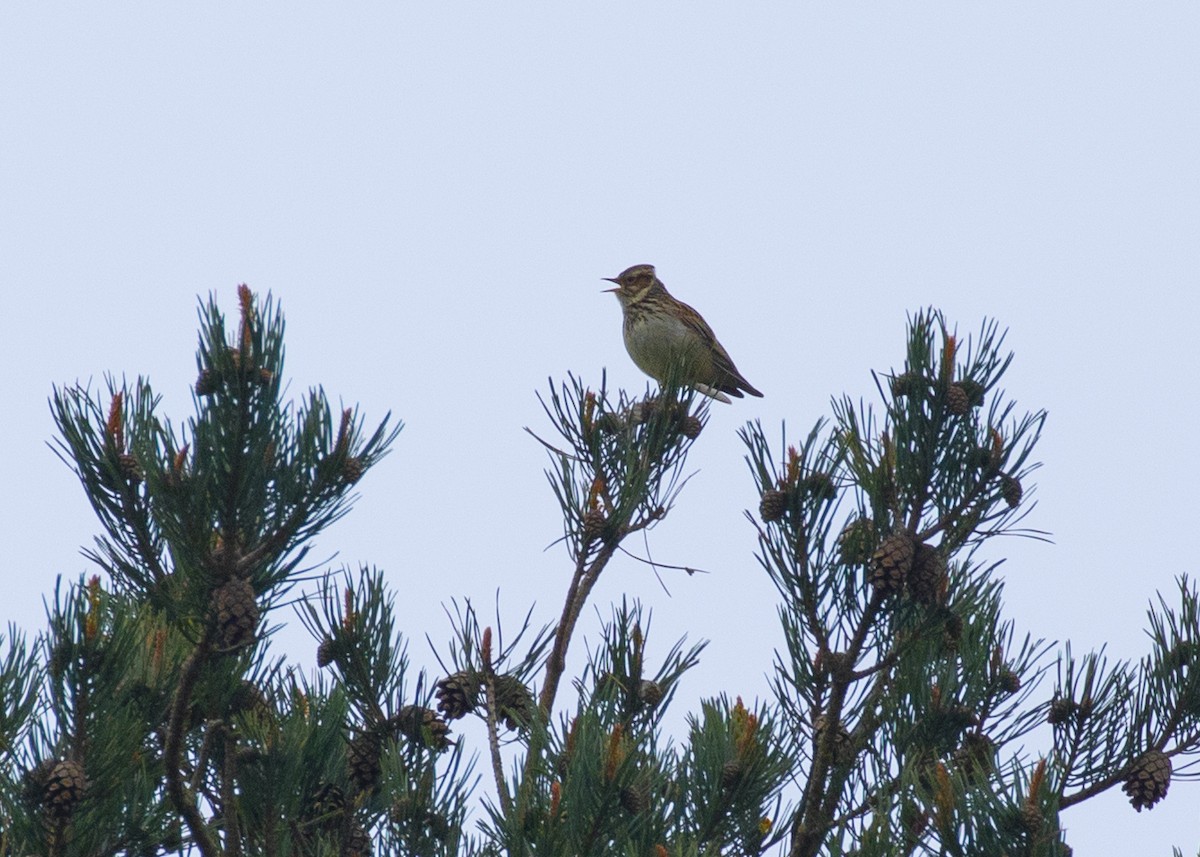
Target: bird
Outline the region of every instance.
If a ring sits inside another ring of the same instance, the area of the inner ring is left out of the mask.
[[[730,396],[741,398],[744,392],[757,397],[764,395],[743,377],[702,316],[690,306],[674,298],[657,276],[654,265],[640,264],[628,268],[616,277],[601,278],[617,286],[603,291],[614,294],[622,306],[624,340],[628,353],[639,368],[661,384],[667,383],[669,377],[692,387],[701,393],[724,403],[730,403]]]

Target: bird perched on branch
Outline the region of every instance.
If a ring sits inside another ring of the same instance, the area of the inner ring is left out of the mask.
[[[605,291],[614,293],[622,306],[624,341],[628,352],[638,367],[661,384],[671,378],[719,401],[730,403],[729,395],[740,398],[746,393],[758,397],[763,396],[741,374],[706,322],[696,310],[671,296],[657,276],[653,265],[642,264],[630,267],[614,278],[602,278],[617,285]]]

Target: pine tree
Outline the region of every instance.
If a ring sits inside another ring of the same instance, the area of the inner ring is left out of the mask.
[[[514,637],[483,622],[471,602],[451,601],[452,629],[436,677],[410,665],[403,629],[380,570],[329,570],[312,591],[296,593],[312,537],[349,510],[355,488],[398,438],[388,416],[371,430],[353,409],[335,415],[319,388],[297,405],[283,399],[283,319],[276,306],[240,287],[237,330],[229,332],[214,299],[202,305],[194,416],[178,429],[158,414],[159,401],[146,381],[54,390],[60,456],[77,474],[103,529],[89,555],[103,573],[55,590],[46,628],[32,642],[10,627],[0,658],[0,855],[218,854],[321,855],[751,855],[1068,854],[1060,813],[1110,788],[1121,788],[1137,811],[1154,808],[1200,747],[1200,596],[1184,577],[1174,606],[1161,596],[1150,612],[1151,653],[1137,663],[1115,663],[1019,634],[1002,613],[1003,587],[989,549],[999,534],[1041,535],[1021,526],[1033,503],[1034,452],[1046,413],[1021,413],[999,385],[1012,359],[994,322],[963,343],[932,310],[911,317],[904,366],[877,378],[879,406],[842,400],[805,437],[773,447],[759,422],[744,427],[759,564],[777,588],[784,645],[771,666],[773,698],[752,704],[720,695],[691,705],[686,736],[664,735],[664,718],[706,646],[651,643],[651,614],[634,598],[615,604],[577,675],[567,673],[568,655],[596,583],[627,538],[664,525],[681,496],[687,451],[703,438],[708,402],[671,383],[645,397],[589,388],[576,377],[552,386],[541,401],[550,427],[548,480],[563,517],[563,544],[572,572],[557,616],[538,627],[531,608]],[[316,667],[294,664],[267,651],[287,596],[314,640]],[[468,748],[454,728],[466,716],[482,721],[487,744]]]

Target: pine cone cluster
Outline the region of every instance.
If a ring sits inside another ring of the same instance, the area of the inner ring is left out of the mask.
[[[912,534],[904,530],[897,530],[886,538],[872,556],[870,569],[868,575],[868,581],[875,590],[888,594],[899,592],[903,587],[912,568],[916,549]]]
[[[254,642],[260,615],[253,588],[248,581],[240,578],[233,578],[213,591],[212,596],[212,606],[216,628],[216,641],[219,648],[226,650],[236,650]]]
[[[1144,808],[1151,808],[1167,795],[1172,775],[1172,765],[1169,757],[1159,749],[1151,749],[1142,755],[1134,764],[1128,774],[1122,789],[1129,798],[1132,806],[1139,812]]]

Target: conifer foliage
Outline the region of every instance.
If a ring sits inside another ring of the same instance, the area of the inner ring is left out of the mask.
[[[568,377],[543,395],[549,486],[561,510],[568,575],[560,607],[539,626],[531,607],[514,636],[482,620],[471,601],[449,600],[450,640],[433,646],[438,673],[410,666],[407,635],[436,630],[400,628],[384,573],[373,568],[327,570],[304,592],[311,539],[349,510],[358,484],[398,438],[389,415],[373,428],[352,408],[336,414],[319,388],[293,403],[283,396],[283,315],[242,285],[233,329],[212,299],[202,305],[193,416],[178,427],[159,414],[159,399],[145,380],[54,390],[58,454],[77,475],[102,527],[88,554],[102,573],[56,589],[48,604],[48,627],[32,638],[11,627],[0,644],[0,857],[24,855],[547,855],[649,857],[757,855],[1069,854],[1062,813],[1103,791],[1119,788],[1140,813],[1174,794],[1200,749],[1200,596],[1188,578],[1150,609],[1151,652],[1138,663],[1117,663],[1021,634],[1003,614],[995,536],[1041,534],[1023,526],[1036,493],[1030,479],[1045,412],[1022,413],[999,385],[1011,360],[995,323],[961,341],[932,310],[911,317],[903,367],[877,377],[879,405],[842,400],[804,438],[773,443],[757,421],[741,429],[749,468],[747,541],[757,537],[757,562],[775,585],[784,644],[771,665],[772,695],[750,703],[732,694],[692,700],[681,682],[706,647],[653,640],[651,613],[632,597],[612,606],[595,640],[574,640],[597,583],[628,538],[664,526],[686,483],[685,460],[707,425],[707,402],[673,382],[640,398]],[[314,638],[311,664],[271,655],[268,643],[290,607]],[[663,733],[672,706],[687,708],[685,735]]]

